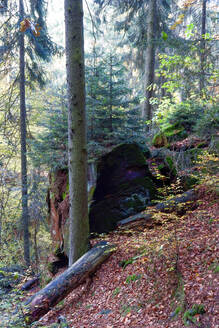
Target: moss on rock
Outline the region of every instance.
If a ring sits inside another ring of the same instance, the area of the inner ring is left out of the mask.
[[[160,133],[156,134],[153,138],[152,143],[153,146],[157,148],[166,147],[168,146],[168,141],[166,136],[162,133]]]
[[[172,141],[181,140],[187,137],[187,133],[184,127],[182,126],[178,123],[174,123],[169,125],[160,132],[156,134],[153,138],[152,143],[153,146],[157,148],[165,147],[169,147]]]
[[[113,149],[113,151],[101,158],[101,164],[99,163],[101,165],[106,165],[107,163],[108,168],[114,168],[116,164],[117,166],[119,160],[123,160],[126,164],[127,166],[138,165],[136,166],[141,166],[145,164],[145,158],[140,148],[137,144],[121,144]],[[97,169],[101,170],[101,166]]]

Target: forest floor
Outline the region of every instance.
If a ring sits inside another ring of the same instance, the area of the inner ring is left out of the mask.
[[[198,195],[195,208],[191,205],[186,204],[186,210],[183,215],[158,213],[154,221],[139,221],[91,241],[95,243],[104,239],[116,245],[116,250],[111,256],[87,282],[76,289],[44,317],[39,323],[45,326],[57,322],[57,318],[61,315],[65,317],[70,327],[79,328],[99,327],[106,328],[120,328],[124,327],[137,328],[181,328],[187,326],[205,328],[219,328],[219,302],[218,287],[219,261],[218,257],[219,223],[218,180],[217,176],[196,187]]]
[[[88,281],[77,288],[38,322],[33,327],[116,328],[128,327],[133,328],[181,328],[185,327],[214,328],[219,328],[219,304],[218,285],[219,263],[218,255],[219,225],[219,175],[214,172],[208,172],[203,182],[195,188],[198,196],[195,204],[185,204],[180,210],[181,214],[173,213],[156,213],[154,219],[149,221],[140,220],[119,228],[115,231],[92,240],[92,245],[103,239],[116,245],[116,250]],[[0,328],[11,327],[6,323],[10,318],[12,300],[0,308],[1,317],[0,322]],[[56,323],[59,316],[65,317],[68,325],[62,326]],[[213,166],[218,168],[218,159]],[[25,296],[29,296],[37,290],[30,292]],[[27,327],[25,324],[19,328]]]

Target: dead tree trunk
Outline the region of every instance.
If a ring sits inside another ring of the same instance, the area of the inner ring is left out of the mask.
[[[178,205],[186,204],[186,202],[188,207],[188,202],[191,202],[196,200],[197,199],[197,195],[194,189],[191,189],[179,196],[177,196],[167,201],[157,204],[155,207],[157,211],[166,212],[172,212],[176,210]]]
[[[138,220],[143,220],[148,221],[152,219],[153,219],[153,217],[154,213],[159,212],[168,212],[168,213],[176,211],[180,212],[184,211],[184,207],[188,207],[188,203],[193,202],[197,199],[197,195],[194,189],[191,189],[179,196],[177,196],[167,201],[166,201],[159,203],[154,207],[154,211],[150,214],[150,207],[148,213],[144,211],[135,215],[119,221],[117,223],[118,226],[120,226],[128,224]]]
[[[111,255],[115,248],[113,245],[109,245],[106,241],[98,244],[86,253],[79,259],[69,268],[63,273],[51,282],[45,287],[37,293],[25,303],[25,319],[28,324],[38,320],[63,299],[74,289],[78,286],[85,281],[88,276],[96,271],[98,266],[103,262]]]

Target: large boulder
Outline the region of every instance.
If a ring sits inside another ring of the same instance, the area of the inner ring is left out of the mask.
[[[141,211],[146,208],[154,197],[156,192],[156,188],[154,182],[154,178],[150,172],[143,153],[137,144],[121,144],[115,148],[109,153],[103,156],[99,161],[97,167],[97,181],[95,190],[93,196],[93,201],[90,207],[89,219],[90,221],[90,231],[99,233],[108,232],[116,227],[118,221]]]
[[[99,233],[106,232],[113,230],[116,226],[117,221],[139,212],[146,208],[156,193],[155,180],[148,168],[145,157],[151,156],[149,150],[143,152],[137,144],[122,144],[114,149],[99,160],[97,167],[97,181],[95,190],[92,188],[89,193],[91,197],[89,218],[90,222],[90,231]],[[55,272],[56,268],[65,263],[66,263],[66,255],[68,255],[68,233],[69,229],[68,225],[69,207],[69,195],[68,172],[67,168],[62,168],[55,171],[50,174],[50,187],[47,200],[48,201],[50,224],[54,250],[54,257],[49,260],[50,271]]]

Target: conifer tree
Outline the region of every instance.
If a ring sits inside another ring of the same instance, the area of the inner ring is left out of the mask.
[[[140,120],[140,115],[136,115],[133,110],[138,104],[138,97],[133,96],[132,91],[128,86],[127,77],[127,69],[123,63],[122,56],[116,55],[111,52],[104,54],[99,53],[96,48],[96,55],[98,56],[98,60],[92,62],[93,54],[90,54],[87,59],[86,71],[87,103],[88,125],[88,140],[97,142],[103,145],[105,139],[110,143],[115,144],[124,140],[128,141],[127,139],[129,130],[135,127],[135,132],[140,134],[141,127]],[[136,117],[132,120],[132,116]],[[139,123],[138,127],[135,126]]]
[[[66,38],[66,52],[67,74],[68,104],[68,138],[69,158],[68,162],[69,168],[69,201],[70,205],[69,214],[69,267],[87,251],[89,230],[88,211],[87,182],[87,159],[86,136],[85,94],[84,59],[83,9],[82,0],[65,0],[65,16]]]
[[[200,60],[200,78],[199,82],[200,94],[203,95],[205,83],[205,67],[204,69],[205,64],[205,60],[206,54],[205,55],[206,47],[205,41],[206,25],[206,6],[207,0],[202,0],[202,12],[201,19],[202,23],[201,24],[201,41]]]
[[[148,6],[147,40],[147,45],[145,59],[145,98],[143,112],[143,118],[149,120],[153,119],[152,118],[152,107],[150,101],[150,100],[153,95],[153,89],[155,70],[155,45],[156,31],[157,29],[155,23],[156,25],[156,12],[157,0],[150,0]]]
[[[19,83],[20,87],[20,126],[21,148],[21,169],[22,191],[22,223],[24,238],[24,258],[27,266],[31,265],[30,264],[29,233],[28,205],[27,182],[27,167],[26,144],[26,114],[25,91],[25,57],[24,40],[24,36],[21,32],[20,36],[19,49],[19,63],[20,79]],[[24,7],[23,0],[19,0],[19,11],[20,19],[23,20],[24,18]]]
[[[150,100],[153,95],[153,89],[155,65],[155,59],[156,49],[160,39],[161,30],[169,30],[166,22],[168,18],[167,14],[170,9],[170,5],[171,1],[151,0],[143,0],[139,1],[133,0],[122,1],[116,0],[112,0],[108,1],[104,0],[95,0],[99,5],[101,9],[107,5],[114,7],[122,18],[117,22],[116,27],[119,31],[124,31],[128,36],[128,41],[134,46],[138,48],[141,53],[139,57],[144,58],[144,70],[145,75],[144,92],[145,100],[142,115],[145,121],[152,118],[152,110]]]
[[[19,7],[17,12],[16,3],[8,0],[6,9],[0,14],[3,14],[5,18],[3,25],[5,29],[3,36],[3,46],[2,57],[5,58],[5,62],[4,71],[5,75],[10,74],[11,76],[16,75],[9,86],[10,94],[16,99],[17,95],[12,86],[16,85],[16,81],[19,81],[20,116],[20,132],[21,154],[21,169],[22,191],[22,223],[24,242],[24,258],[27,266],[30,266],[29,233],[28,201],[27,178],[27,158],[26,135],[26,97],[25,93],[27,85],[31,87],[33,86],[33,82],[38,82],[40,86],[44,85],[43,71],[39,59],[49,61],[53,53],[57,52],[57,47],[53,44],[48,35],[45,20],[45,4],[44,0],[30,0],[28,3],[31,9],[29,13],[25,12],[24,4],[24,0],[19,0]],[[20,23],[23,22],[26,17],[40,26],[41,30],[40,35],[36,36],[29,29],[25,35],[20,29]],[[19,72],[16,72],[16,69],[11,70],[12,62],[13,58],[16,62],[16,56],[19,52]],[[13,106],[15,101],[11,101]],[[18,22],[15,21],[18,16]],[[9,114],[10,112],[10,103],[9,105]]]

